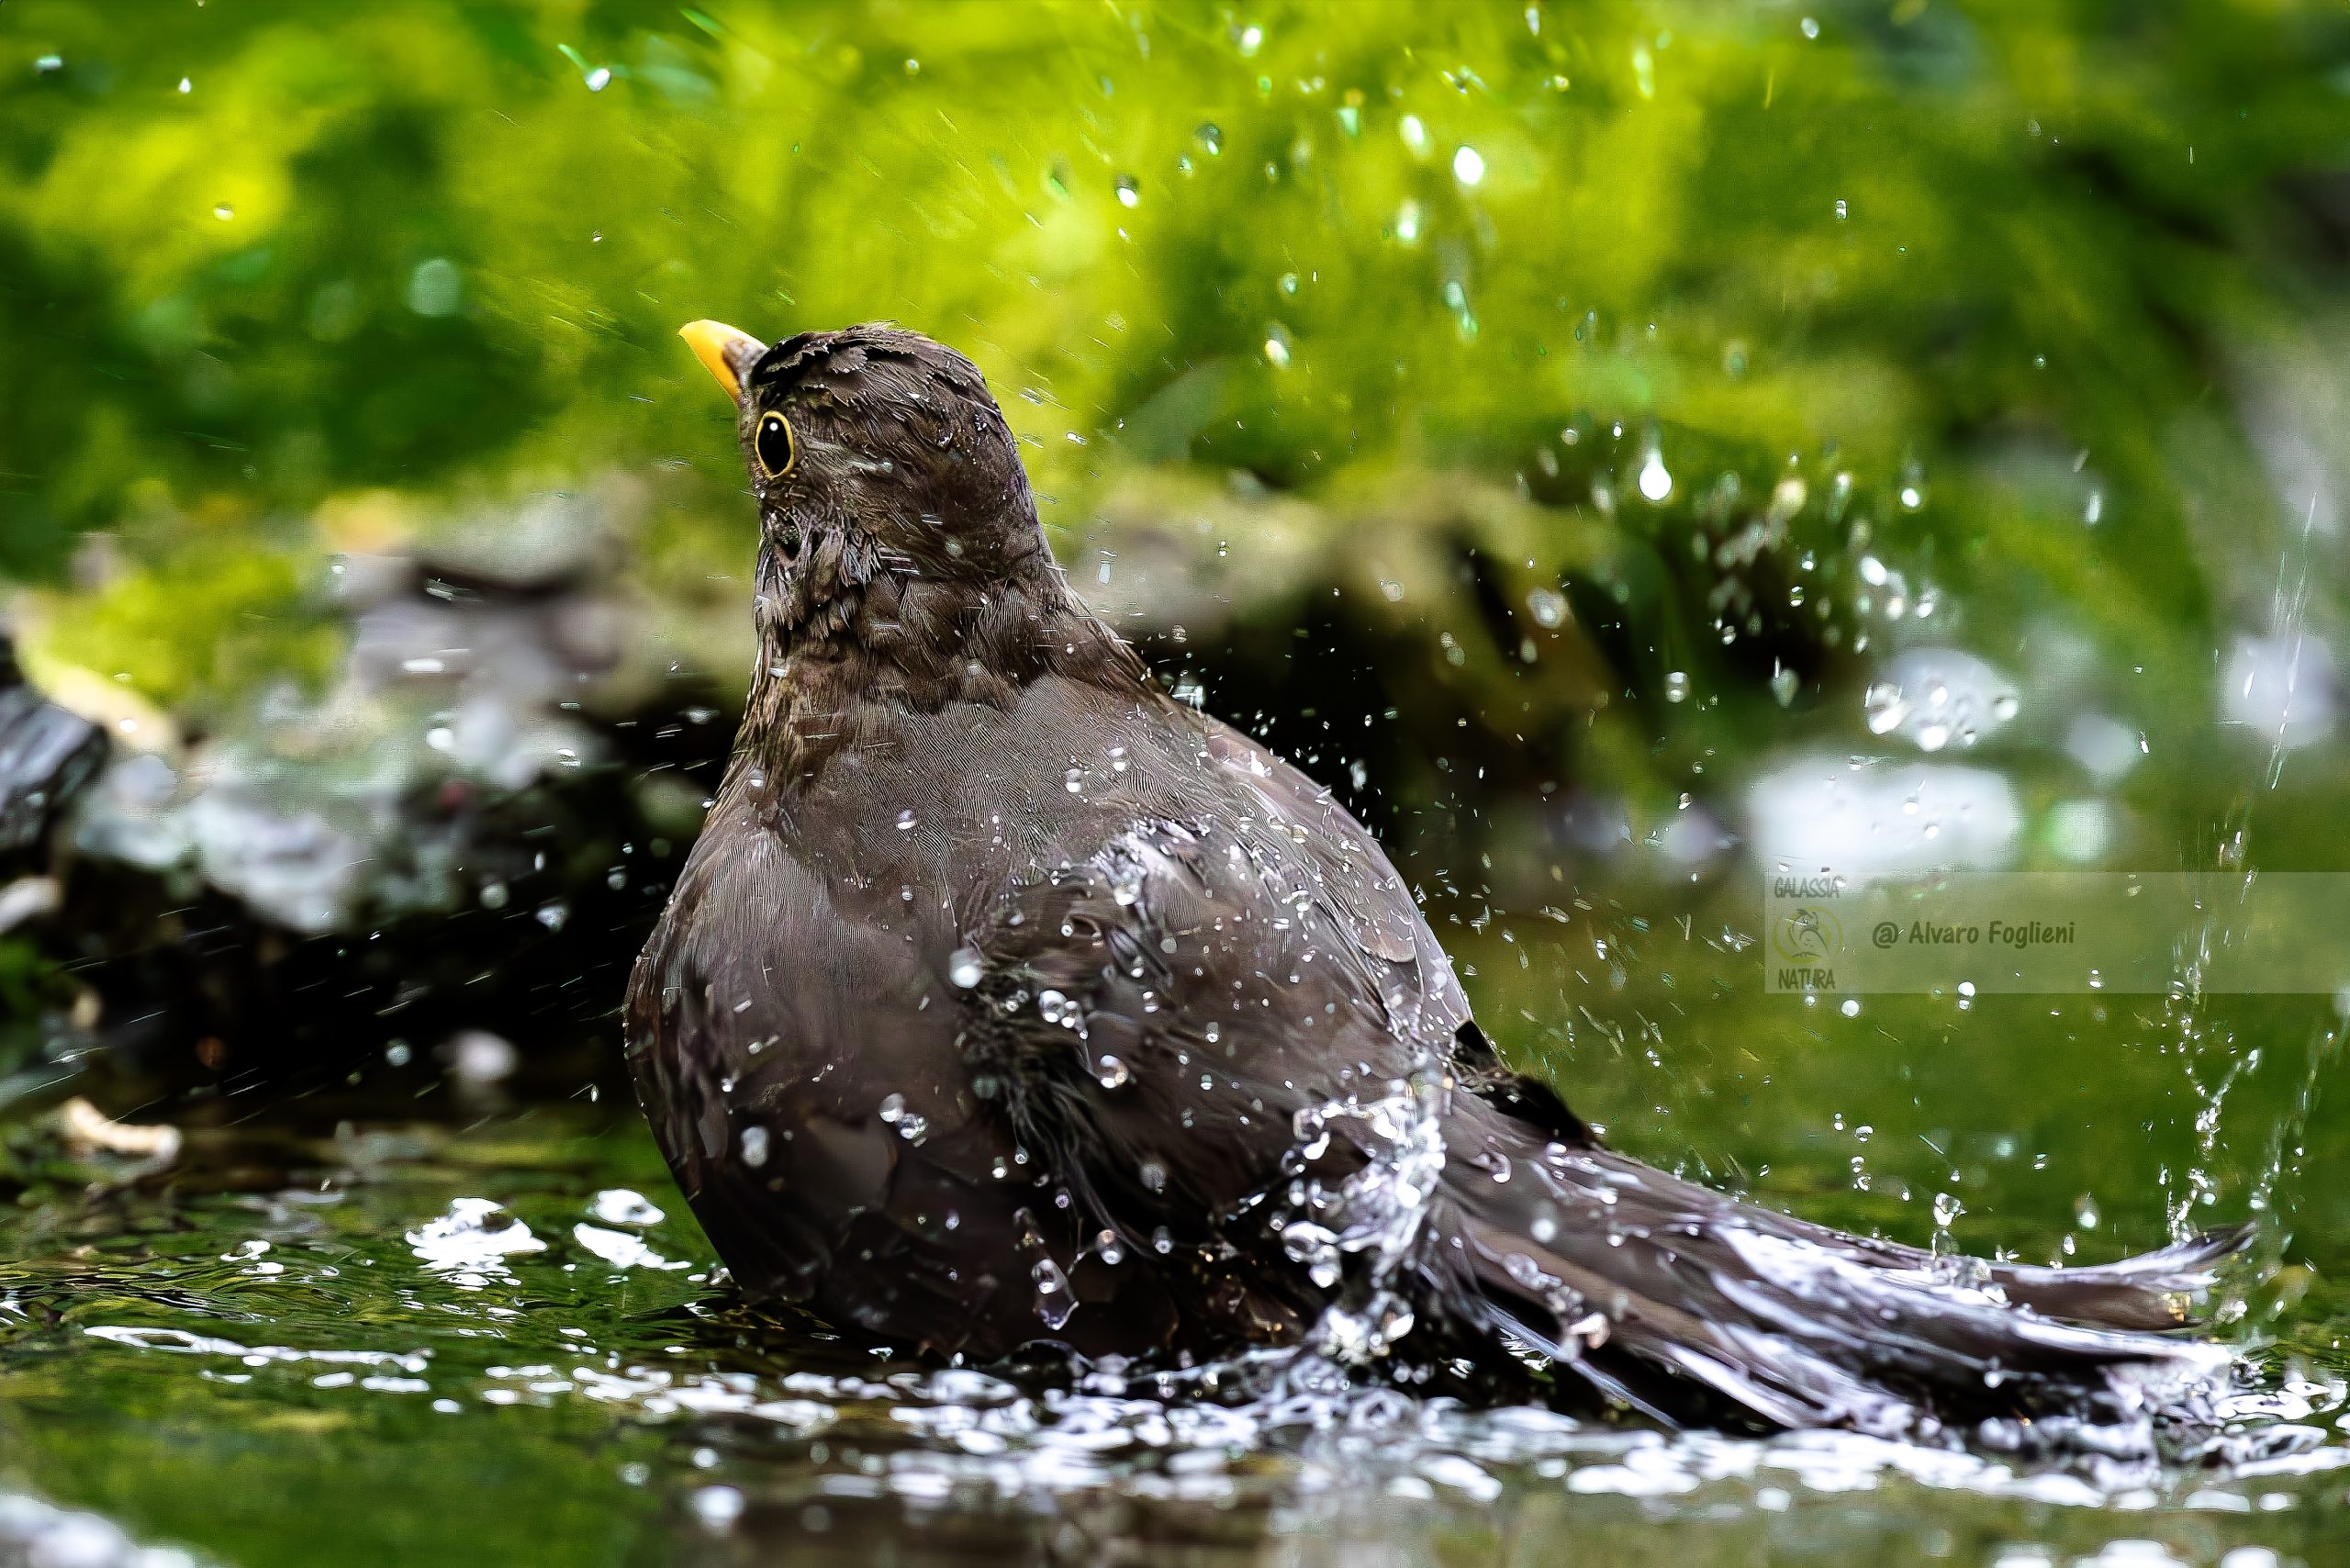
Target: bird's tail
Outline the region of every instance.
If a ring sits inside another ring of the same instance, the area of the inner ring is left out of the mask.
[[[2232,1360],[2219,1345],[2157,1332],[2188,1327],[2220,1263],[2244,1246],[2248,1229],[2223,1230],[2106,1267],[2049,1269],[1945,1258],[1812,1225],[1728,1198],[1590,1143],[1554,1143],[1477,1101],[1449,1116],[1447,1171],[1427,1218],[1425,1258],[1456,1326],[1550,1361],[1562,1383],[1578,1379],[1609,1401],[1677,1426],[1740,1418],[1773,1428],[1840,1427],[1912,1437],[1960,1422],[2053,1420],[2067,1428],[2139,1421],[2216,1386]]]

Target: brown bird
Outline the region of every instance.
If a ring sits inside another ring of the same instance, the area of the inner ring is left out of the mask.
[[[917,333],[872,324],[766,343],[704,321],[682,333],[733,398],[758,513],[755,668],[729,771],[630,988],[626,1029],[637,1091],[683,1193],[742,1289],[800,1303],[837,1327],[935,1357],[994,1358],[1044,1339],[1091,1355],[1197,1357],[1314,1337],[1337,1351],[1512,1369],[1548,1357],[1554,1394],[1684,1422],[1905,1427],[1959,1417],[2127,1412],[2149,1383],[2205,1375],[2226,1359],[2210,1346],[2159,1337],[2240,1237],[2221,1234],[2103,1269],[1959,1265],[1730,1200],[1606,1148],[1546,1085],[1506,1070],[1478,1029],[1450,964],[1381,846],[1324,789],[1248,737],[1163,693],[1128,646],[1073,597],[1045,541],[1013,434],[973,364]]]

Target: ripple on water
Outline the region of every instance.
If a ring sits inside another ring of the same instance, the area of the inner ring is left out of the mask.
[[[809,1530],[930,1533],[949,1518],[992,1519],[1012,1535],[1053,1519],[1116,1531],[1218,1531],[1241,1543],[1281,1535],[1303,1560],[1343,1560],[1343,1542],[1382,1546],[1402,1562],[1433,1555],[1445,1530],[1490,1528],[1562,1544],[1599,1531],[1624,1562],[1676,1562],[1696,1539],[1760,1540],[1794,1514],[1825,1562],[1874,1562],[1921,1529],[2005,1542],[2069,1565],[2135,1539],[2193,1562],[2279,1540],[2311,1562],[2350,1453],[2331,1428],[2345,1408],[2338,1383],[2274,1380],[2221,1406],[2221,1439],[2201,1464],[1934,1447],[1841,1432],[1753,1438],[1632,1428],[1528,1407],[1483,1409],[1386,1385],[1316,1355],[1274,1351],[1180,1372],[1104,1364],[1048,1372],[922,1368],[855,1351],[788,1320],[753,1315],[711,1283],[700,1238],[645,1196],[615,1153],[520,1163],[509,1143],[491,1160],[409,1159],[327,1172],[343,1201],[322,1203],[312,1174],[274,1195],[179,1198],[170,1225],[135,1203],[78,1223],[72,1243],[14,1236],[0,1316],[0,1377],[48,1391],[39,1426],[0,1416],[24,1482],[73,1503],[84,1456],[61,1431],[104,1428],[125,1407],[159,1413],[128,1438],[107,1510],[140,1538],[150,1519],[180,1519],[172,1485],[200,1493],[172,1445],[193,1446],[205,1476],[233,1462],[248,1484],[302,1485],[320,1432],[353,1471],[469,1477],[468,1486],[357,1505],[338,1528],[383,1540],[468,1532],[668,1530],[786,1544]],[[629,1127],[628,1159],[649,1153]]]

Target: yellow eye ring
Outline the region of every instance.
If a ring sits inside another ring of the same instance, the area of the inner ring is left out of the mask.
[[[769,411],[762,414],[754,436],[754,454],[765,476],[770,479],[781,478],[791,471],[798,459],[796,436],[788,420],[779,413]]]

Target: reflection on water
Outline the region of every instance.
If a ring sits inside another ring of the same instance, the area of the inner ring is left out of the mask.
[[[2350,1454],[2332,1426],[2345,1406],[2338,1361],[2284,1361],[2235,1404],[2215,1456],[2165,1468],[2085,1454],[2062,1464],[1820,1432],[1761,1440],[1577,1421],[1537,1408],[1480,1409],[1360,1382],[1321,1360],[1270,1355],[1204,1371],[1154,1372],[1111,1365],[925,1370],[845,1347],[801,1323],[749,1310],[722,1288],[635,1121],[575,1105],[450,1128],[346,1123],[324,1137],[275,1130],[197,1134],[179,1189],[59,1189],[11,1216],[0,1276],[0,1418],[12,1484],[225,1562],[307,1562],[330,1530],[338,1562],[719,1562],[824,1560],[1223,1562],[1551,1561],[1571,1548],[1606,1562],[1748,1562],[1786,1549],[1823,1562],[2180,1562],[2320,1561],[2350,1537],[2337,1506]],[[133,1562],[114,1526],[86,1517],[71,1528],[116,1547],[73,1562]],[[2344,1320],[2316,1313],[2298,1328],[2301,1345],[2332,1338]]]

